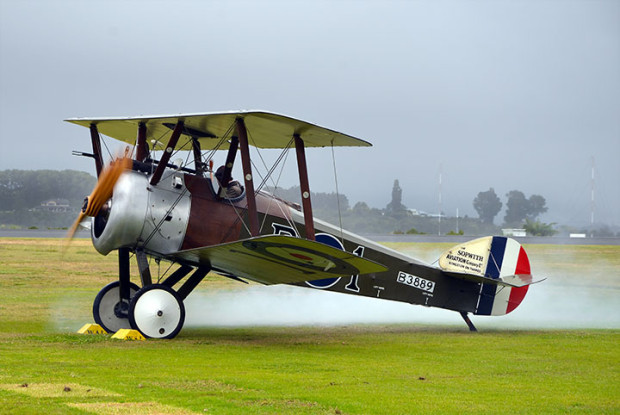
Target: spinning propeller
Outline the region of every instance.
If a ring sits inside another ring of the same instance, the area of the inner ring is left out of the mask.
[[[118,157],[109,164],[100,174],[98,181],[90,195],[85,200],[80,213],[78,217],[70,229],[67,236],[69,240],[73,239],[79,225],[86,217],[93,217],[97,216],[103,206],[112,196],[114,187],[120,176],[125,170],[129,170],[132,165],[132,160],[126,156]]]

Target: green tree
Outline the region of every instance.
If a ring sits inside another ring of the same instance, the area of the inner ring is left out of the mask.
[[[533,221],[538,215],[547,211],[546,200],[541,195],[532,195],[529,199],[525,197],[524,193],[517,190],[512,190],[507,195],[507,210],[504,219],[505,224],[509,226],[522,226],[526,219]]]
[[[85,172],[66,170],[61,171],[45,170],[30,171],[24,170],[6,170],[0,172],[0,211],[8,211],[33,208],[39,206],[41,202],[50,199],[68,199],[72,207],[80,207],[84,197],[90,194],[96,182],[96,178]]]
[[[487,192],[479,192],[473,203],[475,209],[478,214],[481,221],[486,224],[493,224],[494,217],[498,214],[502,207],[502,203],[492,187]]]
[[[318,192],[311,192],[312,208],[318,210],[332,210],[337,212],[339,207],[343,212],[350,208],[348,199],[346,195],[342,194]],[[287,201],[301,204],[301,195],[300,186],[293,186],[287,189],[281,188],[274,189],[267,186],[266,190]]]
[[[505,224],[511,226],[521,226],[528,213],[528,201],[523,192],[517,190],[513,190],[506,194],[507,200],[507,209],[504,218]]]
[[[539,221],[533,221],[527,218],[525,223],[524,228],[529,235],[536,236],[552,236],[558,232],[552,227],[556,224],[554,223],[543,223]]]
[[[539,195],[533,195],[528,199],[529,205],[528,213],[526,218],[533,220],[539,215],[546,212],[549,209],[545,206],[546,202],[545,198]]]

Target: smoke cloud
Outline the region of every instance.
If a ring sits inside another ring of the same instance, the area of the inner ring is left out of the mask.
[[[250,326],[300,326],[309,325],[332,326],[355,324],[391,324],[465,325],[460,316],[451,311],[377,299],[289,286],[258,286],[250,285],[235,290],[217,291],[198,291],[189,296],[185,303],[187,312],[186,327],[209,326],[227,327]],[[499,317],[473,316],[472,320],[478,328],[496,329],[593,328],[620,328],[620,311],[617,288],[602,286],[589,287],[573,284],[567,285],[548,280],[531,286],[521,306],[508,315]]]

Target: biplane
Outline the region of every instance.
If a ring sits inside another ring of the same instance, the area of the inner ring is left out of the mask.
[[[185,318],[184,301],[209,272],[243,282],[252,281],[264,284],[290,284],[321,290],[378,298],[452,310],[459,312],[471,330],[476,330],[468,315],[503,315],[511,312],[522,302],[530,284],[534,283],[527,254],[516,240],[492,236],[457,245],[442,255],[436,265],[430,265],[313,217],[305,149],[354,146],[369,147],[370,142],[291,117],[263,111],[236,112],[107,118],[73,118],[66,121],[89,128],[93,153],[76,153],[94,158],[98,181],[70,232],[72,238],[79,223],[90,220],[92,244],[102,256],[118,251],[119,276],[96,295],[93,305],[93,319],[108,332],[130,327],[150,338],[173,338],[181,331]],[[295,149],[302,204],[288,202],[262,188],[284,156]],[[280,156],[263,178],[255,174],[249,146],[255,151],[280,150]],[[105,164],[101,134],[128,144],[124,152]],[[163,261],[175,264],[169,274],[153,276],[149,266]],[[243,174],[242,183],[231,180],[233,168],[240,158]],[[226,154],[224,163],[214,175],[214,154]],[[140,277],[130,278],[130,260],[134,256]],[[185,154],[185,161],[172,159],[179,154]]]

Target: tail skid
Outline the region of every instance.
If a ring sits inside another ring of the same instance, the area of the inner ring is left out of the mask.
[[[477,330],[475,326],[471,320],[466,312],[460,312],[460,314],[463,319],[468,326],[470,331],[473,332],[477,332]]]

